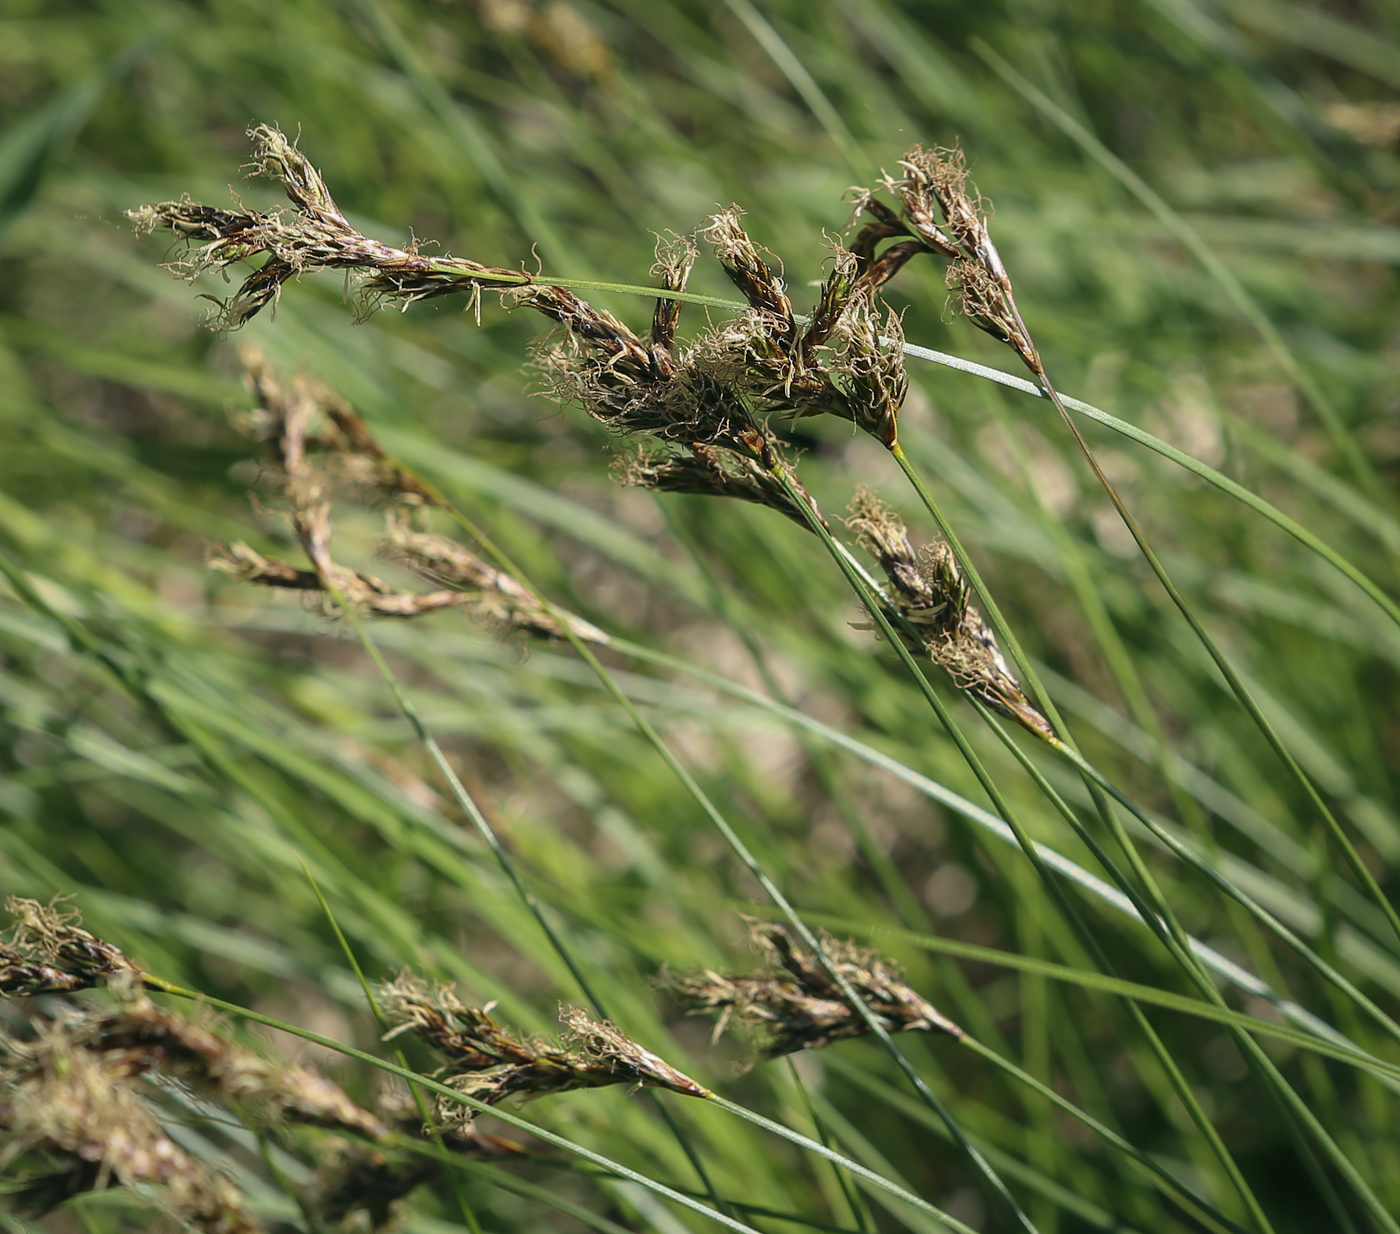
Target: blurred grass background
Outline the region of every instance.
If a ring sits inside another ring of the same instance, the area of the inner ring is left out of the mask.
[[[308,153],[357,227],[394,243],[413,236],[494,266],[538,262],[550,273],[646,284],[654,232],[687,231],[731,200],[783,262],[799,308],[847,211],[842,199],[919,141],[965,149],[1024,311],[1058,386],[1164,438],[1271,500],[1395,593],[1400,446],[1398,9],[1390,0],[1320,5],[1275,0],[904,3],[260,0],[5,3],[0,19],[0,560],[0,889],[43,898],[70,892],[90,926],[169,979],[374,1049],[375,1025],[298,860],[304,858],[371,977],[411,964],[534,1031],[581,994],[445,791],[359,645],[289,597],[243,589],[203,567],[205,541],[241,539],[286,555],[286,534],[248,502],[261,468],[228,413],[248,405],[231,344],[201,328],[197,293],[159,269],[163,242],[133,237],[122,210],[171,197],[270,206],[272,187],[240,180],[249,123],[279,123]],[[766,511],[617,488],[603,429],[532,395],[523,364],[537,322],[440,300],[355,325],[338,279],[306,278],[244,332],[282,366],[319,375],[511,553],[551,597],[608,630],[785,701],[982,806],[981,789],[885,646],[849,626],[861,615],[816,541]],[[1044,402],[914,360],[902,434],[1091,758],[1392,1013],[1400,993],[1398,941],[1330,852],[1310,809],[1162,593]],[[1115,999],[1003,963],[954,957],[936,939],[1092,969],[1025,859],[902,779],[695,678],[611,654],[617,676],[810,921],[875,944],[906,964],[912,984],[985,1043],[1111,1125],[1229,1217],[1246,1220],[1232,1189]],[[521,648],[446,616],[372,632],[621,1026],[709,1085],[811,1134],[812,1113],[785,1064],[734,1074],[741,1048],[680,1015],[646,984],[659,966],[747,967],[741,912],[761,897],[671,774],[567,646]],[[1398,631],[1358,588],[1242,505],[1125,439],[1095,428],[1092,443],[1174,575],[1387,888],[1395,887]],[[1205,1228],[1085,1130],[944,1038],[905,1047],[1043,1230]],[[1309,1174],[1283,1120],[1218,1022],[1153,1010],[1148,1014],[1279,1231],[1382,1227],[1326,1164]],[[841,1148],[980,1229],[1011,1226],[875,1044],[855,1041],[800,1060],[806,1090]],[[679,1106],[722,1195],[787,1215],[752,1219],[764,1231],[854,1221],[827,1167],[710,1109]],[[1152,850],[1151,865],[1186,928],[1382,1058],[1398,1060],[1395,1040],[1170,856]],[[1272,1042],[1270,1054],[1391,1212],[1400,1212],[1400,1149],[1393,1091],[1353,1068]],[[486,1230],[579,1229],[578,1219],[497,1185],[509,1173],[634,1230],[704,1226],[636,1190],[534,1160],[472,1173],[463,1184]],[[528,1115],[673,1185],[699,1186],[649,1104],[612,1092],[550,1099]],[[830,513],[870,483],[927,539],[932,532],[885,453],[832,420],[794,428],[805,478]],[[932,262],[895,284],[909,341],[1009,369],[1009,357],[949,312]],[[972,740],[1035,837],[1100,873],[1014,761],[948,691]],[[1090,896],[1078,901],[1124,978],[1177,993],[1193,992],[1148,933]],[[274,1218],[305,1229],[231,1131],[188,1132]],[[43,1228],[142,1229],[150,1214],[89,1201]],[[338,552],[373,570],[374,517],[338,509]],[[1138,686],[1186,771],[1174,797],[1135,704]],[[446,1195],[422,1188],[404,1218],[409,1229],[456,1228]],[[592,299],[640,327],[650,302],[602,295]],[[875,1206],[878,1228],[933,1228],[924,1216]],[[702,259],[691,289],[733,296],[718,268]],[[1088,806],[1081,783],[1032,751],[1072,803]],[[1232,1007],[1276,1019],[1268,1003],[1228,988]],[[337,1078],[364,1096],[372,1078],[329,1060]]]

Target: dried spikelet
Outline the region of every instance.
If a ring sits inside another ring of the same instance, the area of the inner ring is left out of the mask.
[[[301,592],[317,598],[323,616],[339,616],[343,602],[370,616],[407,619],[450,608],[464,611],[498,631],[518,631],[532,636],[564,637],[567,629],[585,640],[603,645],[610,640],[602,631],[572,614],[552,615],[537,598],[513,578],[492,567],[453,541],[412,531],[401,514],[404,508],[438,503],[437,496],[385,454],[366,425],[336,393],[302,375],[287,383],[254,347],[240,349],[250,383],[263,406],[248,425],[265,444],[273,464],[282,472],[288,521],[314,568],[304,569],[264,555],[242,542],[210,547],[207,565],[240,581]],[[399,590],[373,575],[339,565],[331,555],[333,475],[328,460],[342,476],[388,500],[384,553],[448,588],[424,593]]]
[[[607,358],[606,363],[621,376],[646,377],[651,375],[650,357],[640,339],[626,326],[606,311],[596,309],[563,287],[537,285],[518,289],[509,293],[505,302],[512,308],[531,308],[564,326],[568,337],[581,342]]]
[[[937,148],[929,149],[916,145],[909,150],[899,164],[906,174],[901,180],[885,179],[885,186],[903,199],[905,216],[914,231],[931,246],[949,256],[959,253],[975,255],[985,239],[987,206],[979,196],[974,198],[969,192],[965,157],[961,149]],[[944,228],[936,222],[935,209],[942,215]]]
[[[692,363],[724,385],[733,385],[748,399],[765,400],[777,394],[786,399],[792,398],[794,384],[805,374],[804,354],[794,313],[780,277],[775,276],[740,223],[742,212],[735,206],[708,219],[698,232],[710,242],[718,261],[749,303],[749,310],[702,336],[691,356]]]
[[[337,602],[328,595],[326,583],[318,572],[299,569],[277,559],[264,556],[242,541],[226,545],[212,545],[205,559],[208,568],[224,573],[237,581],[309,593],[318,596],[321,616],[334,617],[341,611]],[[358,611],[379,617],[410,618],[447,608],[467,606],[461,593],[453,591],[414,593],[397,590],[372,575],[336,566],[334,576],[335,585],[341,596]]]
[[[264,212],[240,208],[224,209],[182,200],[143,206],[127,212],[139,234],[165,228],[189,246],[184,256],[167,267],[188,280],[210,269],[221,269],[265,254],[264,265],[249,275],[234,296],[220,302],[210,324],[222,329],[238,328],[279,297],[283,284],[302,273],[319,269],[341,269],[359,275],[362,311],[367,313],[386,299],[406,304],[441,295],[529,283],[532,277],[524,271],[498,269],[447,255],[431,259],[420,256],[416,245],[406,250],[383,244],[356,231],[343,216],[322,179],[303,154],[274,126],[262,125],[248,131],[254,147],[250,174],[279,181],[295,209]]]
[[[710,217],[700,228],[698,233],[710,243],[718,260],[731,280],[744,296],[759,319],[761,334],[777,348],[784,351],[790,350],[797,340],[797,328],[791,304],[786,294],[782,279],[773,272],[741,224],[743,212],[735,205]]]
[[[903,263],[924,247],[916,242],[895,248],[875,262],[838,246],[834,264],[807,329],[800,333],[780,280],[773,275],[740,224],[736,208],[714,216],[700,232],[714,245],[717,257],[749,301],[751,310],[700,337],[689,361],[723,385],[733,386],[753,406],[765,412],[784,411],[800,416],[831,414],[847,419],[891,447],[897,438],[896,423],[907,389],[902,352],[903,336],[897,316],[886,309],[878,294],[881,286]]]
[[[767,443],[740,395],[717,366],[701,363],[703,349],[692,347],[678,357],[669,350],[672,301],[658,301],[658,310],[666,319],[649,347],[613,318],[558,288],[528,288],[504,298],[509,306],[532,306],[564,325],[564,338],[546,338],[534,348],[533,368],[545,381],[548,392],[560,402],[572,403],[619,434],[649,436],[680,445],[700,443],[731,449],[748,456],[763,456]]]
[[[767,965],[752,973],[723,975],[709,970],[678,974],[663,970],[656,982],[691,1014],[716,1014],[715,1039],[733,1023],[748,1029],[757,1038],[763,1058],[772,1058],[866,1034],[871,1030],[817,957],[808,952],[779,924],[750,920],[750,941]],[[823,932],[819,937],[825,955],[875,1017],[890,1032],[918,1030],[941,1031],[961,1039],[963,1032],[906,984],[898,967],[874,950],[835,940]]]
[[[8,943],[0,943],[0,994],[12,996],[75,991],[103,985],[116,977],[141,983],[147,975],[119,949],[81,928],[79,912],[61,907],[61,900],[57,898],[46,905],[31,899],[11,896],[4,906],[16,921]]]
[[[589,1061],[588,1073],[596,1077],[600,1073],[609,1077],[608,1082],[659,1087],[688,1096],[709,1097],[709,1092],[683,1073],[618,1030],[611,1022],[595,1020],[582,1009],[561,1004],[559,1017],[566,1029],[564,1040],[575,1047],[581,1057]]]
[[[808,367],[816,361],[818,349],[825,344],[840,324],[856,290],[862,262],[856,253],[836,245],[832,269],[823,284],[821,294],[800,344],[803,367]]]
[[[830,345],[832,353],[825,375],[827,383],[838,393],[839,413],[889,448],[897,441],[897,419],[909,389],[903,357],[904,334],[899,316],[890,309],[881,318],[872,296],[862,293],[854,298],[832,332]]]
[[[103,1189],[111,1179],[127,1186],[154,1185],[160,1205],[181,1223],[207,1234],[253,1234],[261,1228],[244,1209],[233,1183],[194,1160],[164,1133],[132,1084],[131,1072],[113,1058],[92,1052],[62,1024],[43,1025],[36,1041],[22,1042],[0,1037],[0,1127],[5,1141],[0,1166],[28,1153],[61,1168],[33,1178],[17,1191],[17,1203],[30,1211],[42,1211],[82,1191]]]
[[[977,261],[959,260],[950,265],[946,278],[948,288],[959,296],[959,308],[975,326],[1017,352],[1037,372],[1039,362],[1009,293],[1008,286]]]
[[[672,235],[658,238],[655,262],[650,272],[668,291],[684,290],[697,255],[697,248],[691,239]],[[654,308],[650,347],[653,369],[658,377],[669,378],[674,374],[675,338],[683,302],[675,299],[660,298]]]
[[[78,912],[24,898],[11,898],[5,906],[17,918],[11,941],[0,958],[0,987],[5,994],[68,991],[110,983],[119,1000],[116,1009],[69,1015],[61,1037],[65,1050],[81,1049],[101,1058],[107,1073],[133,1077],[159,1072],[213,1098],[235,1102],[271,1124],[289,1119],[348,1128],[375,1139],[385,1133],[384,1126],[321,1074],[298,1067],[279,1067],[155,1005],[139,988],[147,975],[116,948],[82,929]],[[36,989],[32,973],[44,973],[46,984]],[[26,1047],[15,1047],[20,1056]]]
[[[1057,741],[1053,727],[1030,703],[1003,658],[994,635],[970,600],[972,594],[949,545],[939,541],[916,557],[903,521],[868,489],[860,489],[850,505],[847,525],[887,576],[898,613],[913,631],[899,630],[911,653],[928,657],[946,669],[958,687],[1043,740]]]
[[[868,489],[860,489],[850,506],[847,524],[867,552],[876,560],[888,579],[896,608],[910,630],[899,630],[910,652],[928,657],[946,669],[958,687],[1043,740],[1057,741],[1053,727],[1029,702],[1001,654],[995,638],[971,600],[970,589],[948,544],[939,541],[916,557],[903,521]]]
[[[548,611],[536,596],[513,577],[482,560],[455,540],[411,530],[401,519],[388,522],[384,553],[427,579],[462,589],[453,593],[458,605],[492,628],[502,632],[517,631],[540,637],[565,638],[567,630],[586,642],[606,646],[611,640],[607,634],[582,618],[562,610]]]
[[[469,1007],[457,998],[451,987],[433,987],[407,972],[381,990],[382,1005],[389,1020],[399,1022],[394,1032],[412,1031],[444,1058],[443,1081],[476,1100],[492,1106],[511,1097],[526,1100],[557,1093],[622,1084],[656,1086],[689,1096],[708,1097],[705,1089],[607,1023],[594,1021],[576,1008],[560,1008],[568,1033],[561,1044],[519,1037],[498,1025],[487,1008]],[[471,1123],[473,1111],[447,1101],[439,1101],[439,1115],[449,1126]]]
[[[279,1125],[287,1120],[348,1129],[375,1140],[388,1131],[380,1120],[356,1104],[327,1077],[304,1067],[277,1065],[205,1028],[188,1022],[137,994],[125,997],[113,1012],[76,1021],[71,1029],[75,1044],[102,1057],[109,1070],[132,1077],[156,1073],[178,1081],[200,1095],[239,1107],[264,1125]]]
[[[237,348],[246,383],[259,402],[259,409],[239,415],[238,424],[267,448],[272,459],[280,467],[289,447],[303,453],[309,448],[336,465],[340,474],[376,498],[407,506],[441,505],[441,498],[384,452],[367,426],[336,391],[302,373],[288,383],[256,345],[244,343]]]
[[[881,187],[901,199],[901,216],[897,216],[865,190],[857,190],[857,212],[869,212],[876,220],[862,232],[861,245],[872,257],[878,240],[903,232],[916,238],[927,250],[953,260],[947,275],[948,286],[957,294],[959,308],[980,328],[1013,349],[1032,372],[1041,375],[1044,368],[1017,308],[1012,283],[988,228],[989,205],[971,186],[962,150],[913,146],[901,162],[902,177],[885,176]],[[891,246],[879,260],[888,261],[906,242]]]
[[[775,476],[751,458],[700,443],[692,443],[685,454],[644,453],[617,460],[613,469],[614,478],[623,484],[662,491],[734,498],[774,509],[806,529],[806,519]],[[799,493],[803,494],[812,512],[825,523],[815,503],[806,492],[793,468],[783,460],[778,462]]]

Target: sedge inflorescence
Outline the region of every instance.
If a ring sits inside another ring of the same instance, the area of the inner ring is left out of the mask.
[[[546,638],[564,636],[565,628],[583,640],[604,645],[608,636],[581,618],[549,607],[513,577],[488,563],[456,540],[414,529],[411,515],[439,502],[434,492],[385,455],[365,423],[333,391],[304,375],[285,381],[255,348],[244,348],[243,357],[248,382],[260,406],[241,418],[245,428],[262,442],[285,503],[281,513],[312,568],[307,569],[261,553],[242,541],[210,548],[208,565],[241,581],[300,592],[317,600],[326,616],[336,615],[347,604],[368,615],[406,619],[448,609],[464,612],[493,629]],[[435,585],[432,591],[412,591],[390,585],[374,575],[342,565],[333,554],[332,502],[338,490],[347,490],[386,511],[381,554]]]
[[[117,1184],[145,1189],[165,1212],[202,1234],[251,1234],[262,1229],[231,1180],[191,1154],[170,1132],[160,1098],[173,1091],[263,1129],[296,1124],[338,1129],[368,1143],[384,1139],[390,1130],[379,1116],[355,1103],[336,1083],[312,1068],[275,1063],[232,1040],[217,1024],[188,1019],[155,1004],[145,990],[164,988],[119,949],[83,929],[76,912],[60,905],[13,897],[6,905],[16,921],[9,941],[0,947],[0,989],[8,996],[61,995],[104,986],[112,995],[111,1004],[61,1002],[0,1033],[0,1166],[19,1178],[12,1199],[20,1211],[37,1215],[78,1194]]]
[[[960,1039],[964,1032],[907,984],[898,966],[875,950],[833,938],[824,932],[819,937],[825,961],[800,944],[784,926],[773,922],[749,920],[750,944],[764,962],[757,971],[724,974],[709,970],[676,973],[664,969],[655,982],[689,1013],[715,1015],[715,1039],[731,1026],[741,1027],[756,1041],[762,1058],[769,1059],[868,1034],[872,1029],[835,980],[832,972],[838,973],[888,1032],[939,1031]]]
[[[774,259],[753,242],[735,205],[711,215],[693,236],[661,239],[653,272],[660,285],[650,327],[644,334],[570,291],[524,272],[384,245],[351,228],[310,160],[276,128],[253,128],[253,174],[282,182],[291,211],[220,210],[183,200],[130,212],[139,230],[169,229],[188,249],[170,268],[186,277],[255,257],[264,261],[215,315],[213,325],[233,328],[276,300],[285,282],[309,270],[338,268],[358,279],[363,308],[457,292],[498,291],[506,308],[535,310],[558,328],[535,347],[534,366],[550,393],[642,445],[613,468],[620,481],[654,490],[734,498],[769,508],[802,526],[832,531],[773,427],[775,416],[837,415],[897,451],[899,415],[908,390],[900,315],[883,299],[885,286],[909,261],[926,254],[949,261],[948,279],[969,319],[1014,349],[1034,372],[1042,371],[987,224],[987,206],[971,187],[960,150],[913,148],[879,186],[897,205],[858,188],[850,243],[837,243],[811,312],[798,315]],[[384,456],[364,425],[334,394],[303,379],[284,384],[263,360],[247,364],[267,417],[263,440],[284,476],[291,528],[313,567],[306,571],[236,543],[214,551],[210,564],[242,580],[325,596],[328,611],[348,602],[367,614],[406,618],[446,608],[470,609],[499,627],[554,637],[567,631],[591,643],[608,641],[596,626],[547,606],[521,583],[456,543],[390,517],[386,552],[441,588],[413,594],[338,564],[330,553],[329,483],[321,444],[346,468],[353,466],[394,509],[435,504],[429,489]],[[911,652],[944,666],[958,687],[1045,741],[1058,741],[1051,724],[1029,702],[969,597],[968,585],[948,545],[935,541],[919,559],[905,531],[893,532],[893,514],[858,496],[851,528],[885,573],[890,589],[873,595]],[[683,295],[703,242],[746,301],[739,315],[704,327],[688,343],[678,340]],[[328,426],[316,438],[307,434],[313,419]]]
[[[475,1007],[462,1002],[450,986],[432,986],[409,972],[381,988],[380,997],[386,1016],[396,1024],[389,1037],[410,1031],[432,1048],[444,1064],[438,1073],[441,1080],[488,1107],[510,1099],[523,1101],[565,1092],[621,1085],[657,1087],[686,1096],[706,1098],[708,1090],[610,1024],[576,1007],[560,1006],[563,1036],[557,1041],[521,1036],[499,1025],[488,1007]],[[446,1124],[460,1130],[471,1127],[476,1111],[460,1104],[439,1102],[439,1113]]]

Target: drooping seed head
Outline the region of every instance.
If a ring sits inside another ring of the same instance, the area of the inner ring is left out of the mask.
[[[949,545],[940,541],[916,555],[902,520],[869,489],[861,489],[851,503],[847,525],[885,573],[900,621],[895,628],[911,653],[931,659],[945,669],[959,688],[1045,741],[1059,741],[1052,726],[1028,700],[1001,653],[995,637],[971,601],[971,590]]]
[[[677,974],[663,969],[656,982],[690,1012],[716,1014],[715,1038],[732,1023],[748,1029],[756,1036],[764,1058],[772,1058],[858,1036],[871,1031],[864,1018],[847,999],[820,959],[801,946],[784,926],[750,920],[750,943],[766,962],[764,968],[745,974],[721,974],[708,970]],[[823,932],[819,937],[826,959],[888,1031],[938,1030],[960,1039],[964,1032],[908,986],[897,966],[874,950],[835,940]]]

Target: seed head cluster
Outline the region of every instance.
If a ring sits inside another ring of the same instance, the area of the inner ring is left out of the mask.
[[[765,962],[759,970],[741,974],[722,974],[707,970],[678,974],[663,970],[656,983],[690,1013],[716,1015],[715,1039],[733,1024],[748,1030],[756,1038],[763,1058],[769,1059],[867,1034],[870,1030],[864,1018],[845,997],[825,965],[779,924],[753,920],[750,924],[750,943]],[[963,1031],[907,985],[899,967],[876,951],[822,934],[819,938],[828,961],[888,1031],[937,1030],[961,1039]]]
[[[268,260],[222,308],[219,325],[238,325],[276,297],[286,280],[306,270],[335,267],[358,275],[367,305],[492,288],[507,307],[537,311],[558,327],[535,351],[534,364],[551,393],[643,445],[614,469],[624,482],[658,490],[734,498],[768,507],[807,527],[811,518],[829,527],[771,427],[773,416],[836,415],[897,450],[899,414],[907,393],[900,317],[883,299],[884,286],[912,259],[927,254],[949,262],[948,279],[969,319],[1013,349],[1048,388],[1042,365],[1017,308],[1010,279],[989,231],[987,205],[971,185],[961,150],[914,146],[877,188],[896,204],[858,188],[849,245],[838,244],[810,315],[797,315],[776,261],[753,241],[736,206],[715,212],[692,236],[661,239],[653,272],[661,287],[649,330],[642,334],[568,290],[520,272],[393,248],[362,236],[347,224],[323,180],[299,149],[274,127],[254,128],[252,174],[281,182],[293,211],[219,210],[182,201],[131,212],[140,229],[167,228],[190,246],[174,269],[189,276],[262,254]],[[308,456],[311,421],[318,419],[340,467],[398,506],[433,504],[432,492],[386,458],[362,424],[336,397],[303,381],[287,384],[255,362],[251,377],[264,402],[270,453],[285,475],[291,527],[312,565],[309,570],[273,560],[240,543],[215,551],[210,564],[243,580],[343,599],[368,614],[405,618],[450,607],[468,609],[497,627],[552,637],[568,630],[594,643],[607,640],[595,626],[548,610],[527,589],[456,544],[391,519],[385,551],[440,589],[411,594],[337,563],[330,554],[330,484],[325,466]],[[917,559],[902,527],[872,499],[858,497],[850,525],[887,574],[891,592],[876,599],[904,628],[909,648],[945,667],[959,687],[1052,744],[1058,739],[1011,674],[946,545],[935,545]],[[703,242],[746,301],[744,311],[681,342],[678,331],[685,288]]]
[[[240,541],[211,548],[208,565],[239,580],[314,595],[327,616],[339,613],[339,600],[370,616],[408,618],[446,609],[460,610],[493,629],[541,637],[565,637],[565,626],[583,640],[605,645],[608,636],[580,617],[549,610],[516,579],[487,563],[457,541],[413,529],[408,515],[438,501],[434,493],[385,454],[365,424],[334,392],[304,376],[286,382],[254,348],[242,349],[249,384],[262,406],[243,421],[265,445],[271,467],[280,475],[289,526],[313,568],[305,569],[265,555]],[[361,496],[386,506],[382,554],[438,586],[430,592],[400,590],[370,574],[341,565],[332,557],[332,499],[338,486],[357,489]]]
[[[154,1004],[141,987],[160,986],[114,946],[83,930],[75,911],[15,898],[7,905],[17,920],[3,966],[5,995],[67,994],[99,984],[111,988],[112,1006],[61,1004],[0,1035],[0,1167],[20,1178],[13,1197],[21,1211],[39,1214],[81,1193],[114,1184],[149,1188],[162,1209],[190,1228],[212,1234],[248,1234],[261,1228],[245,1209],[237,1187],[180,1147],[162,1125],[160,1097],[173,1089],[268,1129],[297,1123],[336,1128],[372,1141],[389,1134],[384,1121],[355,1103],[327,1077],[308,1068],[275,1064],[230,1040],[213,1025],[195,1023]]]
[[[0,996],[13,997],[52,993],[66,993],[97,987],[119,977],[140,985],[146,974],[120,950],[80,928],[80,915],[55,900],[46,905],[32,899],[10,897],[4,905],[15,921],[8,941],[0,941]]]
[[[513,1098],[525,1100],[563,1092],[619,1085],[660,1087],[686,1096],[707,1097],[707,1090],[607,1022],[595,1020],[579,1008],[561,1007],[560,1018],[566,1029],[559,1042],[520,1037],[499,1025],[487,1009],[461,1003],[450,987],[433,987],[407,972],[381,990],[381,1002],[387,1016],[398,1024],[390,1036],[410,1030],[445,1061],[440,1074],[444,1082],[488,1106]],[[448,1126],[469,1127],[475,1112],[457,1103],[439,1102],[439,1114]]]
[[[959,307],[976,326],[1012,348],[1033,373],[1043,374],[1043,367],[1015,302],[1013,286],[988,227],[989,206],[971,185],[962,150],[914,146],[900,163],[901,176],[885,176],[880,185],[902,203],[898,216],[877,201],[868,190],[857,190],[857,210],[873,211],[886,228],[915,237],[927,251],[950,260],[947,277],[948,287],[957,295]]]
[[[1004,660],[995,638],[971,600],[971,592],[949,545],[939,540],[916,555],[903,521],[868,489],[861,489],[851,503],[847,525],[885,574],[893,601],[903,622],[896,626],[912,654],[923,656],[941,665],[961,689],[1044,740],[1056,740],[1053,726],[1032,706]]]

